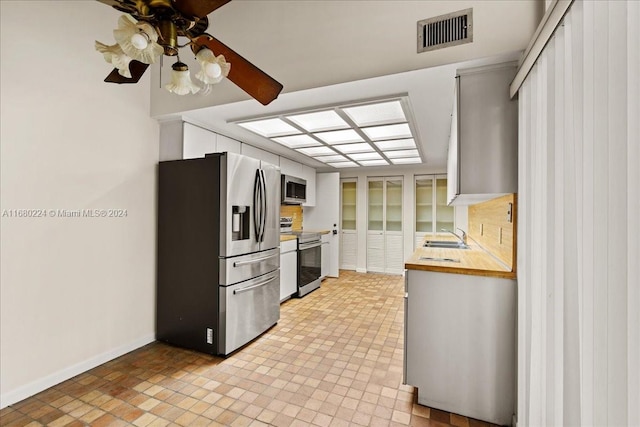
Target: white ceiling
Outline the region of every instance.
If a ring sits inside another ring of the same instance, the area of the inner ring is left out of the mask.
[[[312,159],[255,134],[233,123],[237,120],[328,105],[341,104],[347,102],[386,97],[393,95],[407,94],[414,117],[417,133],[417,142],[428,167],[436,169],[445,167],[453,103],[455,77],[456,69],[514,60],[519,58],[520,52],[470,61],[352,82],[282,94],[275,102],[265,107],[251,100],[198,109],[182,113],[184,120],[258,147],[274,152],[322,170],[336,170]]]
[[[520,51],[524,50],[541,16],[541,3],[536,0],[505,1],[501,0],[445,0],[379,1],[357,0],[324,1],[264,0],[234,0],[211,14],[209,31],[284,85],[284,90],[277,99],[267,106],[262,106],[229,81],[222,81],[209,96],[177,96],[160,88],[169,76],[170,60],[152,68],[151,115],[161,120],[181,116],[185,120],[239,140],[324,170],[326,165],[267,140],[229,122],[247,118],[399,95],[408,95],[417,128],[419,147],[428,166],[444,169],[452,106],[455,71],[460,68],[518,59]],[[416,25],[418,20],[473,7],[474,21],[474,43],[417,54]]]

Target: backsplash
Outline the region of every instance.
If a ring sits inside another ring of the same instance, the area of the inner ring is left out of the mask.
[[[293,217],[292,230],[295,231],[301,231],[303,224],[303,209],[301,205],[281,205],[280,210],[280,217]]]
[[[517,194],[510,194],[468,207],[468,235],[484,248],[507,265],[512,267],[512,271],[516,271],[516,261],[517,199]]]

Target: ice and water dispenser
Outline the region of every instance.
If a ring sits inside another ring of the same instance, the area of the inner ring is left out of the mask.
[[[250,238],[250,206],[238,206],[234,205],[232,208],[232,240],[245,240]]]

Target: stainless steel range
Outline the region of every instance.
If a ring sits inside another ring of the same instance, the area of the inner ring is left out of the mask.
[[[319,233],[301,231],[292,233],[297,236],[298,258],[298,291],[297,296],[301,297],[320,287],[321,283],[321,238]]]

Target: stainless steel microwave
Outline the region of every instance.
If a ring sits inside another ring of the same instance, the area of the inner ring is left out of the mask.
[[[282,189],[281,187],[282,203],[285,204],[301,204],[306,202],[306,180],[288,175],[282,175],[281,177]]]

